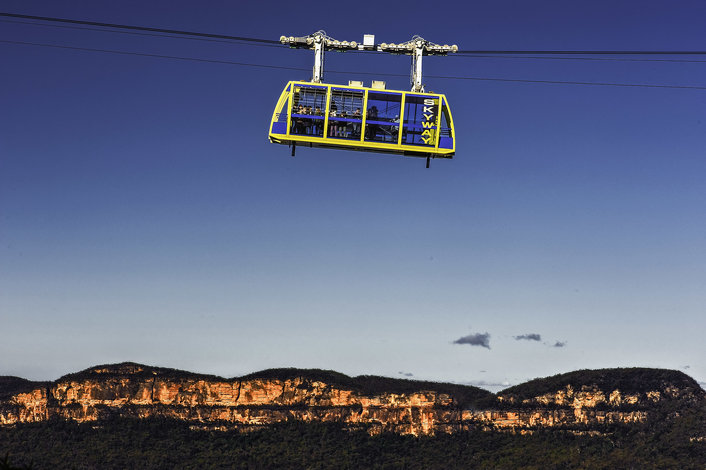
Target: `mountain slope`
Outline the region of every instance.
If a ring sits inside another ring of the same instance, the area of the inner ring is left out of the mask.
[[[122,363],[97,366],[65,376],[51,383],[33,382],[14,377],[0,378],[0,426],[58,419],[83,422],[98,422],[117,417],[146,419],[163,418],[180,420],[202,428],[225,429],[253,429],[290,420],[309,422],[333,422],[354,429],[364,429],[373,434],[383,432],[418,435],[433,435],[475,429],[500,429],[534,431],[544,429],[560,429],[575,432],[607,432],[615,426],[630,426],[656,419],[668,419],[691,409],[700,409],[706,402],[706,394],[693,379],[678,371],[638,368],[624,369],[583,370],[532,381],[505,390],[496,395],[476,387],[370,376],[350,377],[334,371],[309,369],[271,369],[231,379],[133,363]]]

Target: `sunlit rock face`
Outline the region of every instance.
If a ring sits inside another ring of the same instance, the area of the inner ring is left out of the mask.
[[[527,430],[542,428],[599,428],[606,424],[630,424],[644,422],[654,406],[667,400],[695,403],[704,401],[703,389],[688,386],[688,382],[668,383],[654,389],[624,392],[617,388],[608,390],[603,384],[575,386],[570,384],[554,390],[532,395],[520,389],[496,395],[471,387],[368,377],[352,378],[327,371],[263,371],[262,376],[227,379],[126,363],[92,368],[40,386],[26,381],[12,383],[17,392],[0,392],[0,425],[10,425],[59,418],[81,422],[97,421],[112,416],[140,418],[161,417],[189,421],[196,426],[210,425],[215,429],[248,428],[265,426],[287,420],[337,422],[352,428],[366,428],[370,433],[387,432],[420,435],[454,432],[463,429]]]
[[[47,390],[44,388],[38,388],[23,393],[19,393],[0,403],[0,424],[13,424],[19,422],[40,422],[48,419],[49,415],[48,409]]]

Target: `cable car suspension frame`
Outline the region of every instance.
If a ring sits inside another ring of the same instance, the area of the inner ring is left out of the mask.
[[[374,44],[374,35],[365,35],[363,43],[359,44],[355,41],[338,41],[327,35],[325,31],[321,30],[304,37],[280,36],[280,42],[293,48],[305,48],[314,50],[314,62],[312,78],[313,83],[323,83],[324,55],[325,50],[332,50],[344,52],[353,50],[390,53],[398,55],[412,55],[412,63],[410,81],[412,86],[411,91],[416,92],[424,92],[424,86],[422,82],[422,58],[427,55],[447,55],[458,51],[458,45],[442,45],[436,44],[416,35],[406,42],[397,44],[389,43]]]

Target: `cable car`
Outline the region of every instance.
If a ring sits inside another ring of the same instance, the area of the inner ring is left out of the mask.
[[[282,92],[273,113],[269,129],[269,142],[291,146],[293,157],[297,146],[315,147],[386,153],[427,158],[427,168],[431,158],[452,158],[455,153],[455,133],[448,101],[443,94],[425,92],[421,81],[422,59],[423,55],[445,55],[458,50],[457,46],[439,46],[416,36],[406,43],[374,45],[374,35],[365,35],[363,43],[336,41],[321,31],[305,37],[281,37],[280,41],[294,48],[307,48],[316,51],[312,81],[289,81]],[[359,81],[349,81],[348,86],[323,83],[323,59],[325,50],[345,51],[353,49],[412,55],[412,91],[387,90],[385,82],[374,80],[369,88]]]
[[[303,146],[377,152],[429,158],[453,158],[455,151],[453,121],[446,97],[442,94],[391,90],[384,89],[384,82],[373,82],[371,87],[365,87],[359,82],[347,86],[309,82],[291,81],[286,85],[275,107],[270,126],[269,139],[274,143],[290,145],[294,151],[297,145]]]

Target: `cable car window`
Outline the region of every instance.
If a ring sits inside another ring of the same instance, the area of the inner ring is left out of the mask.
[[[436,97],[412,95],[408,94],[405,101],[405,108],[403,128],[402,144],[434,147],[436,144],[437,122],[439,114],[439,103],[440,99]]]
[[[453,141],[453,131],[451,126],[451,122],[450,115],[447,103],[445,99],[442,102],[441,112],[440,131],[439,148],[447,148],[452,149],[454,148]]]
[[[291,115],[291,134],[300,135],[307,135],[319,137],[323,137],[324,117],[324,111],[326,108],[326,103],[327,91],[326,87],[306,86],[295,86],[293,91]]]
[[[384,142],[397,144],[399,132],[399,123],[402,97],[402,93],[387,93],[370,91],[368,95],[367,108],[365,141]]]
[[[449,115],[448,106],[447,108],[446,103],[444,100],[442,108],[440,130],[440,135],[443,137],[452,137]]]
[[[276,122],[281,123],[285,123],[286,125],[287,118],[287,114],[285,110],[283,109],[286,104],[286,102],[281,104],[283,105],[279,107],[276,112]]]
[[[288,115],[287,108],[289,100],[289,94],[290,86],[288,85],[282,94],[275,108],[274,114],[271,127],[271,132],[275,134],[287,134],[287,123]]]
[[[331,92],[331,101],[329,111],[329,127],[327,136],[333,138],[355,140],[360,140],[361,132],[363,102],[364,100],[364,92],[360,90],[344,89],[338,89],[334,88]]]

